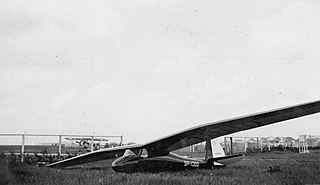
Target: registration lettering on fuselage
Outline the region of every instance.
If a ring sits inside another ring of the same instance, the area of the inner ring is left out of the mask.
[[[184,161],[184,166],[198,167],[199,167],[199,162],[193,161]]]

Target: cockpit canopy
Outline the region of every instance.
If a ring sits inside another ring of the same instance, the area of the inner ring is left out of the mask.
[[[144,148],[142,149],[140,149],[137,154],[132,151],[133,150],[128,149],[124,152],[123,157],[134,156],[138,156],[143,158],[147,158],[148,157],[148,153],[146,149]]]
[[[127,149],[123,155],[125,157],[132,156],[136,156],[136,154],[129,149]]]

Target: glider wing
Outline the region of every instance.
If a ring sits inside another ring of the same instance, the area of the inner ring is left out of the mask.
[[[113,159],[122,156],[127,149],[129,149],[133,151],[138,151],[140,147],[140,145],[130,145],[126,146],[123,146],[110,148],[102,149],[91,152],[86,153],[81,155],[70,158],[47,165],[47,167],[62,168],[70,166],[73,166],[88,163],[98,161],[109,159]]]
[[[283,121],[300,117],[320,112],[320,101],[314,101],[316,102],[307,103],[284,108],[269,111],[231,119],[215,122],[213,122],[201,125],[176,133],[145,144],[143,147],[150,151],[152,156],[164,155],[169,152],[195,144],[219,137],[237,132],[259,127]]]

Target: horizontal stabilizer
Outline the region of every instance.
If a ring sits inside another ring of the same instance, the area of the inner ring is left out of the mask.
[[[214,163],[213,161],[214,166],[226,166],[222,164],[214,161]]]
[[[227,155],[222,157],[215,157],[208,160],[208,163],[212,163],[211,162],[216,166],[217,163],[217,166],[221,166],[221,165],[223,166],[228,165],[241,161],[244,157],[244,155],[242,154],[235,154],[231,155]]]

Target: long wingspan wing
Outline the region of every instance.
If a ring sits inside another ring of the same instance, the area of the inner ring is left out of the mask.
[[[123,155],[126,149],[137,150],[144,148],[149,152],[149,156],[159,156],[167,154],[169,152],[208,140],[216,138],[225,135],[266,125],[291,119],[308,115],[320,112],[320,101],[313,102],[289,107],[246,116],[238,118],[215,122],[208,123],[176,133],[142,145],[132,145],[113,148],[103,149],[88,153],[48,165],[48,167],[65,167],[113,158]]]
[[[320,100],[315,102],[308,103],[265,112],[232,119],[204,124],[196,127],[185,130],[151,142],[144,145],[143,147],[147,149],[152,156],[163,155],[169,152],[211,139],[213,139],[225,135],[237,132],[259,127],[267,125],[274,123],[296,118],[320,112]]]
[[[70,166],[78,165],[102,160],[116,158],[118,155],[119,157],[123,155],[126,149],[137,150],[142,146],[140,145],[129,145],[127,146],[123,146],[111,148],[103,149],[87,153],[77,156],[67,159],[60,161],[47,165],[47,167],[62,168]]]

